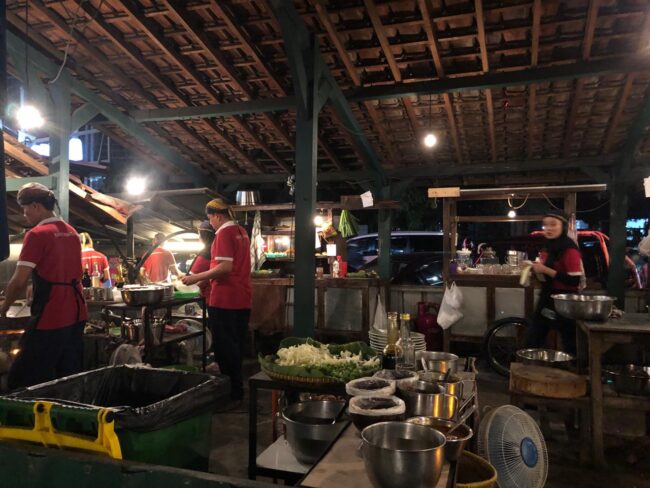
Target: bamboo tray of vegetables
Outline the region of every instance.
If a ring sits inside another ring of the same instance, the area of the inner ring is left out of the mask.
[[[371,375],[380,369],[380,359],[368,345],[361,341],[344,344],[324,344],[310,338],[289,337],[281,341],[277,354],[258,357],[262,370],[272,378],[290,382],[312,384],[322,384],[345,383],[353,379]]]

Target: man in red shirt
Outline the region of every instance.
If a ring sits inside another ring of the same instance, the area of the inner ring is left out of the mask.
[[[179,274],[173,254],[160,246],[164,242],[165,236],[161,233],[157,233],[154,238],[152,244],[155,248],[142,265],[141,269],[150,282],[166,282],[170,281],[170,275],[179,276]]]
[[[211,286],[208,302],[209,321],[213,339],[215,357],[222,373],[230,377],[231,383],[231,398],[237,402],[241,401],[244,395],[242,373],[243,352],[252,302],[250,266],[250,241],[246,230],[235,222],[228,206],[220,199],[213,199],[206,206],[206,213],[209,221],[216,233],[211,249],[210,270],[181,278],[184,284],[189,285],[205,280],[210,280]]]
[[[94,250],[93,240],[87,232],[81,232],[80,236],[82,248],[82,270],[87,270],[89,275],[92,275],[96,268],[100,275],[102,283],[104,287],[111,288],[110,270],[107,257],[101,252]]]
[[[29,386],[82,371],[83,351],[83,328],[88,315],[80,281],[82,276],[80,239],[75,229],[54,215],[55,196],[46,186],[28,182],[18,193],[17,199],[22,208],[28,224],[34,227],[26,233],[16,269],[7,287],[5,300],[0,303],[0,316],[4,316],[11,305],[25,291],[31,273],[33,292],[33,300],[31,306],[31,319],[21,340],[19,352],[9,371],[8,384],[10,389]]]

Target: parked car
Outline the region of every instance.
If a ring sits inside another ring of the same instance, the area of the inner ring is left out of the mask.
[[[443,263],[441,253],[419,253],[411,254],[395,255],[391,257],[391,284],[396,285],[411,285],[440,286],[444,283],[443,279],[442,270]],[[378,260],[376,255],[372,260],[362,266],[361,270],[378,272]]]
[[[391,241],[390,252],[393,259],[399,256],[413,256],[438,253],[442,256],[442,232],[416,231],[395,231],[391,233]],[[379,246],[377,233],[372,233],[351,238],[347,240],[348,262],[348,269],[353,270],[360,270],[377,259]]]

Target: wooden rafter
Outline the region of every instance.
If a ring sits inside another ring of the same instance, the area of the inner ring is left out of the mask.
[[[331,20],[322,0],[311,0],[321,23],[325,28],[336,50],[346,69],[346,71],[355,86],[361,86],[361,79],[344,46],[334,25]],[[365,102],[364,104],[368,114],[373,123],[375,129],[384,148],[390,157],[393,164],[397,159],[392,142],[384,130],[380,115],[372,102]],[[366,159],[362,158],[367,165],[368,163]],[[356,145],[352,146],[357,149]]]
[[[637,75],[633,73],[626,76],[624,84],[620,91],[615,107],[614,114],[608,126],[604,139],[602,150],[602,154],[607,154],[611,151],[616,133],[617,128],[623,115],[625,107]],[[648,38],[648,34],[650,34],[650,5],[646,11],[644,23],[637,42],[637,52],[642,50],[647,46]]]
[[[161,27],[141,10],[138,4],[132,0],[120,0],[121,5],[153,44],[170,59],[176,63],[188,79],[196,86],[203,90],[213,104],[219,101],[217,94],[204,78],[183,56],[175,45],[161,33]],[[291,170],[284,160],[273,151],[265,142],[260,139],[258,134],[239,117],[232,117],[233,122],[246,134],[253,139],[266,154],[279,166],[286,171]],[[252,160],[236,142],[222,132],[221,134],[224,141],[240,157]],[[203,49],[206,54],[215,55],[216,50],[210,45],[203,45]],[[200,42],[204,41],[204,34],[188,30],[189,34],[194,34]],[[211,127],[218,130],[217,125],[212,123]],[[183,18],[179,18],[182,23],[186,22]],[[185,24],[189,30],[190,25]],[[237,84],[235,79],[232,84]]]
[[[478,32],[478,38],[479,42],[481,63],[483,72],[489,72],[489,64],[485,31],[485,23],[483,11],[482,0],[475,0],[476,20]],[[494,114],[492,90],[487,88],[485,91],[487,111],[490,148],[492,162],[497,160],[496,140],[496,136]]]
[[[531,47],[530,51],[531,61],[531,67],[537,67],[539,56],[540,32],[541,28],[542,0],[534,0],[532,7]],[[536,85],[532,83],[529,87],[527,122],[527,158],[531,159],[533,150],[533,141],[535,137],[536,125]]]
[[[135,93],[139,94],[142,98],[155,107],[160,107],[158,100],[140,85],[131,79],[131,77],[115,64],[111,62],[106,56],[89,41],[74,30],[70,31],[66,20],[50,9],[39,0],[34,0],[31,4],[55,26],[67,35],[71,35],[77,46],[91,58],[100,61],[113,78],[122,83]],[[238,168],[216,151],[214,147],[210,147],[214,158],[223,166],[238,173]],[[208,144],[182,123],[175,123],[181,130],[197,140],[203,145]],[[89,6],[85,5],[86,14],[96,21],[99,17],[95,11],[88,11]],[[201,165],[203,169],[215,173],[210,162],[204,161]],[[158,128],[154,131],[164,139],[169,139],[169,134]],[[139,62],[149,75],[156,79],[155,74],[150,71],[151,67]],[[185,147],[172,144],[183,151]],[[122,43],[116,44],[123,47]],[[199,159],[194,156],[194,160]]]
[[[581,78],[576,81],[574,94],[569,112],[568,120],[566,125],[565,134],[563,145],[563,156],[568,157],[571,152],[571,143],[581,99],[583,94],[585,83],[585,79]],[[590,0],[588,8],[587,18],[585,24],[584,36],[582,46],[581,59],[585,60],[589,59],[593,42],[598,15],[599,8],[601,0]]]

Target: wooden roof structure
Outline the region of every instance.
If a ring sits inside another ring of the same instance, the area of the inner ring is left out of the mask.
[[[517,175],[543,172],[555,182],[590,181],[601,167],[616,163],[642,113],[650,79],[650,2],[643,0],[298,0],[293,3],[319,44],[321,54],[347,98],[366,139],[377,153],[382,167],[392,175],[410,174],[414,168],[425,178],[479,177],[481,184],[501,173],[515,174],[502,183],[513,183]],[[269,0],[65,0],[61,1],[29,0],[29,43],[60,65],[67,51],[66,68],[92,91],[125,115],[167,109],[179,116],[141,123],[154,141],[179,153],[204,175],[234,181],[242,175],[250,181],[263,181],[261,175],[283,177],[291,173],[295,151],[295,111],[281,103],[295,93],[281,29]],[[320,117],[318,170],[323,174],[360,175],[370,167],[367,155],[360,149],[356,133],[327,105]],[[169,171],[170,164],[134,139],[133,134],[102,118],[93,124],[125,145],[138,148]],[[25,32],[25,0],[8,0],[7,19],[11,31],[19,37]],[[196,118],[181,118],[184,108],[230,106],[237,115]],[[279,110],[236,112],[237,102],[277,101]],[[642,158],[650,155],[650,139],[644,121],[635,150]],[[440,142],[432,151],[421,144],[424,132],[432,129]]]

